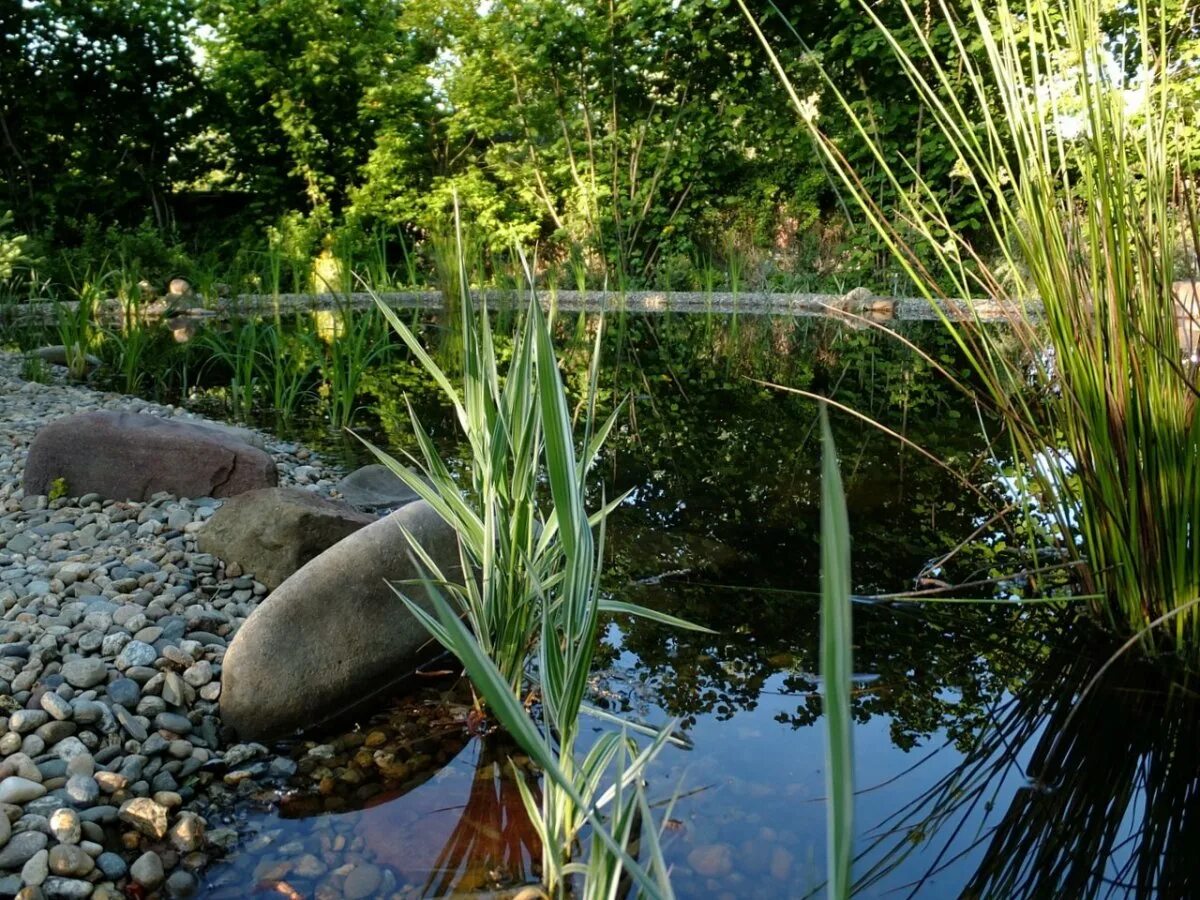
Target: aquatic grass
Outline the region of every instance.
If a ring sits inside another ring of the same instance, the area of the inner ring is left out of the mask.
[[[125,305],[121,325],[102,329],[105,350],[110,347],[116,352],[111,354],[114,367],[120,374],[123,393],[137,394],[150,376],[150,353],[157,339],[156,329],[148,324],[141,315],[136,301],[131,301]]]
[[[426,605],[418,603],[406,592],[397,590],[412,611],[437,628],[445,643],[461,661],[475,689],[485,698],[492,713],[545,775],[540,803],[518,773],[516,782],[542,844],[543,881],[552,897],[570,897],[568,876],[582,874],[586,883],[592,876],[611,883],[616,868],[637,883],[643,897],[671,900],[669,882],[660,852],[652,854],[652,872],[639,864],[629,852],[628,800],[621,801],[622,791],[643,792],[640,780],[646,768],[667,743],[671,726],[662,729],[648,746],[636,752],[625,734],[605,733],[580,764],[574,758],[575,738],[579,732],[578,716],[569,724],[566,734],[555,734],[548,723],[539,729],[518,697],[514,696],[504,676],[445,598],[435,578],[422,582],[428,593]],[[591,827],[592,840],[602,845],[605,852],[582,866],[569,861],[576,847],[578,833],[585,823]],[[605,817],[600,810],[615,801],[618,815]],[[616,777],[608,784],[609,767],[614,765]],[[649,808],[642,796],[638,808]],[[642,824],[653,821],[645,815]]]
[[[263,256],[266,268],[266,285],[272,297],[277,299],[282,292],[285,255],[278,233],[271,228],[268,232],[266,247]]]
[[[564,490],[564,466],[581,486],[617,416],[619,409],[597,426],[590,421],[595,402],[589,402],[584,450],[576,461],[566,400],[550,343],[550,330],[535,296],[517,329],[506,373],[501,374],[486,306],[476,313],[467,290],[460,295],[460,329],[455,367],[463,382],[460,390],[393,310],[377,300],[378,308],[449,402],[469,447],[469,485],[459,485],[412,407],[408,407],[421,458],[411,460],[423,471],[420,476],[372,446],[373,453],[434,508],[459,535],[464,570],[480,573],[462,585],[442,585],[456,603],[488,656],[495,661],[514,695],[521,694],[527,663],[543,629],[538,611],[547,590],[562,598],[566,546],[577,554],[575,523],[565,539],[559,531],[563,513],[553,487]],[[621,496],[586,515],[581,496],[570,505],[570,516],[582,516],[588,547],[592,532],[622,500]],[[545,452],[552,491],[552,511],[542,514],[542,457]],[[681,627],[687,623],[655,612],[621,604],[614,607]],[[601,327],[597,332],[590,384],[596,385]],[[547,422],[547,405],[556,391],[562,392],[550,410],[555,418]],[[440,641],[444,636],[432,621],[427,621]],[[578,614],[580,601],[577,595],[571,609]],[[549,371],[554,383],[542,384]]]
[[[587,823],[608,850],[608,872],[616,861],[635,877],[649,879],[601,824],[596,806],[603,801],[607,774],[628,749],[628,739],[612,732],[603,736],[578,760],[581,715],[592,711],[586,699],[602,613],[634,614],[679,627],[692,627],[674,617],[601,596],[599,587],[605,518],[616,503],[605,503],[595,515],[586,511],[585,477],[614,419],[585,430],[585,452],[577,459],[570,413],[546,321],[535,296],[520,329],[507,376],[501,381],[496,366],[486,309],[476,320],[463,293],[463,393],[461,397],[440,369],[430,373],[450,392],[472,448],[473,484],[485,506],[481,515],[465,503],[414,417],[432,486],[377,451],[379,457],[459,530],[463,569],[480,573],[464,585],[450,585],[419,546],[412,547],[427,570],[435,607],[432,613],[397,584],[412,613],[462,662],[488,708],[547,774],[540,799],[518,782],[543,844],[543,878],[551,892],[560,895],[574,870],[570,863],[579,832]],[[534,658],[544,730],[535,728],[521,703],[528,659]],[[620,777],[631,783],[671,736],[670,727],[657,733],[649,747],[629,757]],[[551,499],[550,513],[541,516],[537,493],[543,455]],[[409,332],[404,340],[427,367],[434,364]],[[453,609],[442,596],[443,591],[455,601]]]
[[[98,334],[95,316],[98,306],[103,300],[103,279],[97,281],[86,277],[77,290],[77,302],[72,304],[58,302],[54,303],[55,317],[55,326],[59,340],[65,349],[68,373],[72,379],[81,380],[86,376],[88,369],[88,354],[97,342]]]
[[[663,745],[659,744],[647,758],[636,755],[630,742],[623,740],[614,761],[611,786],[605,794],[606,817],[604,835],[594,827],[586,860],[569,863],[565,868],[566,874],[582,878],[582,885],[577,894],[586,900],[617,900],[632,895],[656,896],[666,900],[672,900],[674,893],[670,879],[671,869],[664,857],[661,836],[674,806],[674,797],[660,816],[664,824],[657,828],[641,774]],[[651,880],[654,890],[647,891],[644,883],[638,883],[639,892],[632,891],[634,879],[625,862],[627,858],[644,859],[645,877]],[[622,848],[623,853],[614,852],[614,846]]]
[[[578,243],[572,243],[569,248],[567,260],[567,266],[575,285],[575,290],[581,294],[587,291],[588,283],[588,266],[584,247]]]
[[[275,321],[264,326],[261,342],[262,347],[258,354],[260,371],[259,382],[266,387],[267,401],[273,412],[285,420],[291,419],[303,401],[312,394],[312,383],[317,367],[317,360],[320,353],[319,343],[311,332],[299,329],[288,330],[277,314]]]
[[[821,517],[821,646],[820,659],[822,706],[825,720],[825,738],[827,826],[827,873],[828,897],[841,900],[851,895],[854,828],[854,775],[852,693],[852,622],[849,526],[844,492],[826,407],[822,404],[820,412],[822,442]]]
[[[434,594],[435,615],[406,598],[411,610],[447,648],[456,654],[497,718],[546,773],[540,800],[519,780],[518,785],[543,844],[543,881],[554,896],[565,895],[569,876],[582,870],[570,863],[580,829],[591,823],[593,838],[607,849],[594,863],[608,880],[618,868],[636,879],[648,896],[663,896],[655,879],[631,858],[620,837],[612,835],[598,811],[621,791],[628,791],[670,737],[671,727],[661,729],[647,747],[634,754],[624,734],[606,733],[579,759],[577,749],[601,614],[606,611],[641,615],[671,624],[685,625],[672,617],[624,603],[602,599],[599,588],[605,515],[612,505],[603,506],[595,527],[585,508],[585,481],[591,453],[577,460],[567,398],[562,384],[548,326],[534,297],[523,329],[521,354],[533,364],[533,382],[521,378],[519,391],[535,388],[527,421],[541,424],[542,441],[534,441],[533,472],[544,453],[553,509],[532,538],[535,558],[544,565],[525,569],[526,606],[534,615],[536,630],[527,640],[535,640],[535,659],[543,726],[539,732],[520,703],[519,694],[473,633],[469,633],[447,602]],[[618,804],[621,822],[618,835],[628,836],[632,806],[627,799]],[[584,446],[597,448],[611,424],[610,418]],[[614,765],[619,775],[611,787],[606,789],[607,774]],[[480,324],[481,334],[488,335],[486,316]],[[433,584],[445,584],[436,572]],[[506,384],[515,380],[511,369]]]
[[[379,226],[375,226],[367,238],[361,271],[355,270],[359,280],[366,281],[375,291],[383,291],[392,289],[393,281],[389,267],[387,243],[387,230]]]
[[[230,377],[227,393],[230,412],[235,419],[247,420],[255,407],[260,364],[260,348],[263,338],[263,327],[257,319],[249,318],[239,321],[233,321],[226,329],[208,328],[194,342],[210,355],[205,364],[206,368],[218,363],[228,370]]]
[[[463,664],[483,705],[542,769],[545,776],[540,797],[521,781],[516,781],[542,844],[543,882],[554,897],[567,895],[571,878],[589,868],[573,862],[584,826],[605,849],[593,863],[608,885],[623,871],[650,897],[670,896],[664,869],[654,874],[638,864],[627,850],[634,815],[647,804],[638,798],[640,774],[673,735],[671,726],[655,732],[649,745],[637,750],[624,731],[603,733],[586,751],[579,744],[582,714],[595,712],[586,701],[602,615],[636,615],[677,627],[694,627],[672,616],[602,596],[600,589],[605,520],[622,497],[587,510],[586,479],[618,412],[596,423],[595,396],[602,329],[598,329],[591,365],[589,396],[583,404],[581,449],[577,452],[569,399],[563,385],[549,326],[533,287],[532,271],[522,259],[530,289],[528,308],[518,325],[507,370],[502,375],[486,305],[473,309],[462,253],[458,254],[459,322],[455,368],[462,385],[456,385],[394,311],[377,299],[378,308],[449,401],[468,446],[468,485],[456,481],[410,404],[409,409],[420,455],[420,476],[376,448],[370,448],[458,534],[463,584],[452,583],[411,535],[404,534],[426,577],[392,585],[413,615]],[[526,708],[536,701],[542,723],[539,729]],[[537,686],[528,692],[531,662]],[[611,816],[600,811],[615,802]]]
[[[388,333],[384,322],[373,309],[354,310],[347,301],[339,303],[335,316],[334,334],[327,340],[321,370],[326,382],[328,411],[331,424],[337,428],[349,428],[362,407],[360,401],[363,383],[372,366],[389,351]]]
[[[533,391],[533,346],[528,327],[518,329],[506,379],[501,376],[485,308],[475,322],[464,273],[459,278],[459,329],[455,367],[462,377],[461,391],[394,311],[378,300],[377,307],[451,404],[470,450],[468,497],[466,498],[410,403],[408,408],[421,457],[418,463],[429,483],[373,447],[377,456],[429,503],[458,534],[463,556],[463,571],[478,571],[481,576],[456,587],[445,586],[488,658],[494,661],[513,696],[522,690],[526,662],[537,637],[537,596],[530,588],[529,570],[546,562],[537,556],[540,524],[537,514],[538,468],[542,437]]]
[[[409,243],[405,238],[402,230],[397,229],[397,241],[400,249],[402,268],[404,275],[404,280],[401,286],[414,289],[421,285],[423,281],[420,272],[419,257],[415,247],[410,247]]]
[[[1100,0],[1072,0],[1024,6],[972,0],[966,25],[940,7],[938,21],[961,50],[952,68],[937,61],[922,25],[925,9],[904,5],[910,27],[890,32],[868,4],[862,7],[899,63],[938,133],[958,160],[963,190],[975,195],[985,213],[987,237],[1000,261],[988,262],[976,245],[954,232],[937,188],[913,170],[888,159],[848,99],[826,75],[823,93],[847,116],[896,197],[897,209],[882,209],[838,146],[821,131],[815,99],[801,100],[761,31],[759,38],[828,165],[921,294],[931,302],[970,363],[988,405],[1002,416],[1030,503],[1056,518],[1060,552],[1087,561],[1080,574],[1084,593],[1103,595],[1092,606],[1095,615],[1123,634],[1141,633],[1147,624],[1200,596],[1200,544],[1193,534],[1200,517],[1200,469],[1194,464],[1200,429],[1196,411],[1195,366],[1183,364],[1173,272],[1179,230],[1192,231],[1184,200],[1190,163],[1176,152],[1185,122],[1172,87],[1179,74],[1169,47],[1170,7],[1160,0],[1130,9],[1136,22],[1120,35],[1105,35]],[[1016,361],[971,310],[937,302],[982,294],[1004,306],[1026,359]],[[1142,641],[1146,650],[1169,649],[1200,664],[1200,615],[1191,609]],[[1115,72],[1106,48],[1119,39],[1129,55],[1130,80]],[[1016,285],[1011,273],[1028,273]]]
[[[39,384],[49,384],[52,380],[52,373],[48,363],[40,357],[27,353],[22,358],[20,370],[20,376],[23,380]]]

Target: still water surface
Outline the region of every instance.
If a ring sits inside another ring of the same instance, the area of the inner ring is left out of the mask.
[[[980,429],[991,425],[894,338],[825,321],[631,316],[608,328],[601,405],[626,402],[599,467],[605,496],[630,491],[608,528],[607,590],[717,629],[718,635],[682,634],[641,622],[615,621],[607,632],[595,680],[596,698],[630,718],[656,725],[676,718],[692,746],[666,750],[648,788],[661,813],[675,890],[681,898],[783,898],[822,895],[824,875],[824,727],[817,690],[819,463],[814,402],[767,386],[764,381],[824,393],[896,430],[930,453],[934,460],[846,414],[833,419],[851,513],[854,588],[864,596],[987,579],[1023,569],[1027,562],[1004,532],[1005,461],[990,454]],[[1198,854],[1176,852],[1190,831],[1199,740],[1188,692],[1168,692],[1160,675],[1130,662],[1094,688],[1074,715],[1073,704],[1109,650],[1064,611],[1021,601],[1055,583],[1022,576],[964,593],[1003,603],[961,606],[863,601],[855,609],[856,874],[862,896],[1186,896]],[[390,709],[294,746],[298,767],[279,802],[266,796],[229,812],[249,837],[207,873],[210,896],[245,896],[245,888],[305,896],[470,896],[536,881],[537,841],[525,818],[508,763],[517,750],[467,732],[465,687],[452,677],[424,680]],[[414,448],[407,432],[406,397],[448,453],[456,447],[453,421],[413,364],[395,360],[374,370],[367,383],[372,407],[360,430],[395,452]],[[574,325],[583,340],[563,353],[566,382],[582,397],[590,319]],[[363,462],[359,447],[319,428],[300,428],[299,436],[351,465]],[[944,365],[962,367],[936,325],[917,325],[906,333]]]

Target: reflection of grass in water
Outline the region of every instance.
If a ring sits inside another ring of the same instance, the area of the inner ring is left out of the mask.
[[[541,853],[541,843],[527,811],[515,778],[526,779],[528,789],[536,795],[540,793],[535,781],[524,770],[509,764],[510,758],[518,754],[515,745],[492,736],[480,739],[478,759],[466,802],[452,831],[434,863],[422,890],[424,896],[436,897],[449,896],[457,892],[482,889],[495,883],[498,873],[503,881],[523,880]]]
[[[1200,703],[1191,687],[1163,676],[1161,668],[1123,656],[1081,700],[1078,696],[1096,676],[1104,660],[1095,656],[1096,634],[1076,624],[1072,634],[1059,640],[1026,685],[993,709],[993,727],[982,732],[960,766],[878,828],[880,839],[863,855],[874,860],[858,886],[870,886],[900,865],[919,848],[931,861],[923,878],[909,886],[918,897],[925,882],[966,855],[983,854],[964,890],[966,896],[1023,898],[1115,895],[1186,896],[1200,878],[1200,859],[1194,851],[1200,832]],[[997,816],[992,805],[1013,781],[1021,785]]]

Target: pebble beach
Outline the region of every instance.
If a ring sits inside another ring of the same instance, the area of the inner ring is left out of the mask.
[[[195,896],[210,855],[238,842],[237,830],[222,824],[218,811],[230,800],[292,775],[296,764],[258,744],[234,742],[219,715],[222,660],[231,636],[268,592],[253,576],[196,549],[196,534],[221,501],[157,494],[145,503],[105,500],[96,495],[55,498],[24,495],[22,479],[28,446],[41,425],[83,410],[119,410],[195,421],[185,410],[68,383],[57,369],[45,385],[22,379],[20,356],[2,354],[0,366],[0,897],[116,898],[128,895]],[[260,444],[277,464],[280,484],[327,494],[338,476],[305,448],[259,436]]]

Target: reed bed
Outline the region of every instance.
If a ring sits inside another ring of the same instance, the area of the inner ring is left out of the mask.
[[[932,126],[960,160],[956,170],[986,213],[986,235],[974,242],[953,230],[938,189],[905,163],[884,157],[868,125],[827,75],[821,95],[801,99],[761,31],[759,37],[831,170],[964,351],[977,379],[979,400],[1002,416],[1031,522],[1038,512],[1054,519],[1059,552],[1080,562],[1080,585],[1098,618],[1125,635],[1146,631],[1145,649],[1179,654],[1191,667],[1200,662],[1200,617],[1189,603],[1200,595],[1200,478],[1196,370],[1180,343],[1181,304],[1173,289],[1179,244],[1196,251],[1196,220],[1187,198],[1195,161],[1180,158],[1185,113],[1175,93],[1171,6],[1161,0],[1130,8],[1134,21],[1118,35],[1101,31],[1114,25],[1098,0],[1021,4],[972,0],[965,23],[942,2],[932,7],[904,4],[909,22],[903,33],[887,29],[869,4],[862,5],[922,100]],[[819,103],[830,102],[851,119],[897,198],[895,208],[883,208],[820,125]],[[1010,338],[973,317],[970,307],[948,315],[935,301],[981,295],[1004,305],[1024,356],[1014,359],[1001,345]],[[960,49],[953,66],[940,63],[926,38],[927,11]],[[1134,58],[1116,61],[1107,49],[1120,42]],[[1043,317],[1035,316],[1025,298],[1040,297]],[[1159,629],[1146,627],[1176,610]]]

